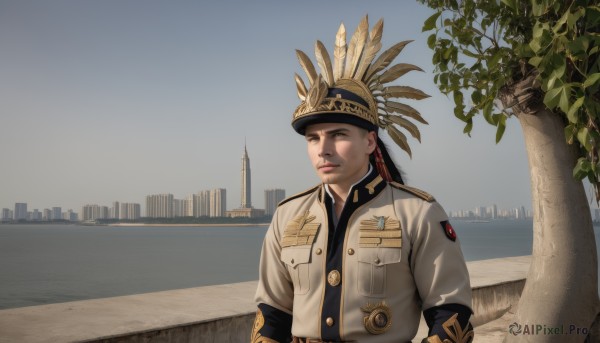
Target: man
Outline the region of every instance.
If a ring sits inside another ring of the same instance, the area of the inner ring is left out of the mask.
[[[427,193],[403,185],[401,175],[378,136],[378,128],[384,128],[398,145],[410,154],[406,138],[394,125],[399,125],[415,135],[419,132],[406,117],[424,122],[417,111],[406,105],[391,101],[395,97],[424,98],[425,94],[413,88],[386,85],[408,71],[419,68],[401,63],[386,69],[407,42],[398,43],[374,59],[379,49],[383,23],[380,19],[369,34],[366,16],[347,46],[343,23],[337,34],[333,65],[321,42],[316,45],[317,60],[321,70],[319,76],[307,55],[298,51],[300,61],[309,78],[309,90],[296,74],[298,94],[302,102],[293,114],[292,127],[306,138],[309,156],[322,184],[285,200],[279,204],[264,241],[260,264],[259,283],[255,297],[259,305],[250,342],[409,342],[416,334],[422,311],[430,330],[423,342],[470,342],[474,336],[469,321],[471,313],[471,291],[467,269],[455,234],[442,207]]]

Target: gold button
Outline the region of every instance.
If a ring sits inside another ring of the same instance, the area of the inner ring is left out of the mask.
[[[351,255],[353,255],[355,251],[353,250],[355,249],[349,248],[348,250],[348,254]]]
[[[321,255],[322,251],[322,249],[318,248],[315,253],[317,254],[315,255]]]
[[[341,276],[338,270],[331,270],[333,271],[329,272],[327,279],[329,284],[334,287],[339,285],[341,281]]]
[[[375,264],[379,264],[380,263],[380,259],[378,258],[377,257],[374,261]]]
[[[334,321],[333,318],[329,317],[326,320],[327,327],[328,326],[330,327],[334,325]]]

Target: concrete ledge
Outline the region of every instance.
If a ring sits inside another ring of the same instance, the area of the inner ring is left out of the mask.
[[[253,298],[257,281],[239,283],[184,289],[127,296],[0,310],[0,342],[208,342],[248,342],[256,308]],[[473,306],[475,313],[473,321],[479,325],[501,317],[512,306],[516,306],[530,262],[530,256],[468,262],[468,266],[473,288]],[[422,332],[426,327],[423,322],[417,337],[424,337]]]

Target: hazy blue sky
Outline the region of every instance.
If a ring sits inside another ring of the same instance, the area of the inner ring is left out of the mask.
[[[343,20],[350,35],[364,14],[369,14],[370,24],[384,17],[383,49],[401,40],[413,39],[396,61],[420,65],[426,72],[407,75],[397,84],[418,87],[433,97],[414,103],[431,125],[421,127],[423,144],[411,139],[413,160],[397,148],[392,152],[408,176],[408,183],[432,193],[448,211],[495,203],[502,208],[531,205],[529,175],[521,130],[516,119],[509,120],[506,134],[499,146],[494,143],[495,129],[478,117],[471,139],[462,133],[463,124],[453,116],[452,104],[433,84],[431,55],[420,27],[431,11],[414,1],[80,1],[18,1],[0,1],[0,47],[0,207],[13,208],[15,202],[28,202],[30,210],[59,206],[79,212],[83,204],[94,203],[110,206],[112,201],[144,203],[146,194],[173,193],[177,199],[206,188],[227,188],[228,208],[239,207],[241,160],[245,137],[251,161],[253,205],[264,208],[264,188],[284,188],[289,196],[319,182],[306,155],[305,140],[290,128],[291,114],[299,103],[292,73],[303,75],[293,49],[301,49],[314,59],[314,41],[321,39],[331,53],[337,27]]]

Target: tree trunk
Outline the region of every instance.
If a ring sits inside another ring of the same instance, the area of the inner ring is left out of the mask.
[[[522,331],[518,334],[508,333],[504,342],[584,342],[600,308],[600,301],[598,297],[597,257],[595,240],[590,210],[582,182],[573,178],[572,171],[576,161],[576,149],[565,142],[564,124],[560,116],[547,110],[541,110],[531,114],[517,114],[523,131],[530,169],[532,198],[534,218],[533,225],[533,246],[532,261],[524,288],[514,320],[518,332],[519,325]]]

